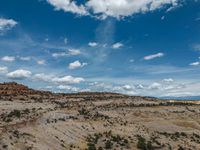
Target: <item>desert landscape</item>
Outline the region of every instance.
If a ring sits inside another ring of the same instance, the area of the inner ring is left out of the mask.
[[[0,0],[0,150],[200,150],[200,0]]]
[[[126,150],[135,150],[139,149],[144,150],[196,150],[200,149],[200,101],[192,101],[160,100],[155,98],[147,97],[131,96],[112,93],[91,93],[87,92],[71,94],[56,94],[49,92],[33,90],[23,85],[13,82],[0,84],[0,149],[5,150],[80,150],[102,150],[107,149]]]

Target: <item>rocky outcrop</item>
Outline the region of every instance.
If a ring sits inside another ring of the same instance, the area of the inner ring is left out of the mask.
[[[12,96],[27,95],[39,94],[43,94],[46,93],[46,92],[34,90],[29,88],[28,87],[21,84],[19,84],[15,82],[10,82],[6,83],[0,83],[0,95],[3,96],[7,96],[5,95]]]

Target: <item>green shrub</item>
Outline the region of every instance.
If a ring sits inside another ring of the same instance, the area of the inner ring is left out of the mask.
[[[147,150],[146,141],[143,137],[139,136],[138,135],[138,139],[137,148],[143,150]]]
[[[154,149],[151,142],[149,140],[147,143],[147,150],[154,150]]]
[[[94,143],[90,143],[86,144],[88,145],[88,150],[96,150],[96,147]]]
[[[18,110],[15,110],[11,111],[8,115],[8,117],[14,117],[12,116],[19,118],[21,117],[21,112]]]
[[[107,140],[105,144],[105,148],[107,149],[111,149],[113,144],[110,140]]]

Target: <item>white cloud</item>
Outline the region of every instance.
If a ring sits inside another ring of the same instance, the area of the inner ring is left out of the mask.
[[[69,91],[76,92],[80,89],[78,88],[67,85],[59,85],[57,88],[60,90],[68,90]]]
[[[143,89],[145,88],[144,85],[140,84],[138,84],[137,86],[136,84],[136,89],[140,89],[138,90]]]
[[[85,88],[87,89],[80,89],[79,92],[91,92],[91,89]]]
[[[151,60],[157,58],[165,56],[164,55],[164,53],[159,53],[150,55],[144,57],[144,60]]]
[[[195,96],[199,95],[200,90],[199,92],[199,90],[200,82],[186,82],[188,83],[178,85],[173,87],[176,87],[164,93],[163,94],[163,95],[168,96],[182,97],[185,96]]]
[[[110,91],[111,92],[124,93],[128,94],[129,93],[135,93],[135,87],[132,85],[127,84],[123,85],[116,85],[111,83],[97,82],[92,82],[90,83],[89,84],[90,88],[88,89],[91,89],[93,91],[108,91],[106,92]]]
[[[20,70],[16,70],[7,74],[7,77],[13,79],[20,79],[18,80],[24,79],[30,77],[32,73],[31,72],[27,70],[19,69]]]
[[[81,51],[78,49],[69,49],[68,52],[57,52],[52,54],[52,57],[56,58],[70,56],[76,56],[81,54]]]
[[[35,74],[33,77],[34,80],[45,81],[45,82],[49,82],[55,77],[52,75],[41,73],[38,74]]]
[[[70,49],[68,50],[69,54],[69,55],[74,56],[82,54],[81,53],[79,49]]]
[[[155,90],[153,89],[157,90],[155,89],[160,89],[162,85],[159,83],[155,82],[153,83],[149,86],[150,91],[151,90]]]
[[[119,42],[112,45],[113,50],[114,49],[118,49],[124,46],[123,45],[123,44]]]
[[[3,74],[8,72],[8,68],[6,67],[0,67],[0,74]]]
[[[135,14],[142,13],[142,14],[163,8],[167,8],[167,11],[169,11],[179,6],[179,5],[181,1],[179,0],[90,0],[86,2],[79,5],[77,5],[77,1],[73,0],[74,1],[66,0],[47,0],[47,2],[54,6],[56,11],[57,10],[64,10],[62,11],[74,13],[80,15],[89,15],[93,17],[95,17],[99,19],[104,19],[108,17],[108,16],[117,18],[118,19],[134,15]]]
[[[159,9],[167,5],[171,7],[172,6],[177,6],[179,0],[91,0],[87,2],[86,6],[92,10],[94,14],[99,14],[105,18],[108,16],[111,16],[119,19],[124,17],[131,16],[138,13],[144,13],[153,11],[157,9]]]
[[[81,62],[77,60],[78,61],[75,61],[69,64],[68,68],[70,69],[74,69],[81,68],[87,65],[87,63],[81,63]]]
[[[121,87],[125,90],[132,90],[132,87],[129,85],[125,85]]]
[[[200,62],[194,62],[189,64],[192,66],[196,66],[200,65]]]
[[[166,78],[168,79],[163,79],[164,82],[171,82],[175,81],[171,78]]]
[[[69,75],[67,76],[59,77],[51,74],[39,73],[37,75],[36,73],[33,77],[34,81],[35,80],[41,81],[48,82],[56,84],[61,84],[59,83],[64,84],[74,84],[79,83],[85,81],[85,79],[81,77],[74,77]]]
[[[55,58],[67,56],[67,53],[65,52],[56,52],[58,53],[54,53],[53,52],[52,57],[56,57]]]
[[[65,76],[63,77],[56,77],[52,79],[52,82],[56,83],[69,84],[79,83],[85,81],[84,78],[79,77]]]
[[[94,42],[90,42],[87,44],[91,47],[95,47],[99,44],[95,42]]]
[[[88,83],[90,91],[105,91],[121,93],[134,95],[149,96],[161,97],[166,96],[174,96],[178,95],[181,96],[185,96],[186,91],[187,92],[189,97],[189,95],[198,95],[200,91],[199,87],[200,85],[200,84],[199,80],[194,79],[194,80],[175,79],[169,78],[165,78],[161,80],[152,81],[152,79],[138,80],[122,78],[123,79],[117,78],[111,80],[110,77],[108,81],[109,82],[101,82],[104,80],[95,80],[99,82],[97,82],[93,81],[89,83]],[[124,84],[120,83],[124,82]],[[120,84],[115,84],[118,83]]]
[[[80,15],[87,15],[88,13],[86,9],[83,5],[78,6],[76,3],[76,1],[66,0],[48,0],[46,1],[55,7],[55,10],[62,10],[66,12],[69,12]]]
[[[44,60],[37,60],[37,64],[40,65],[45,65],[46,63],[46,61]]]
[[[15,61],[15,57],[13,56],[5,56],[1,58],[1,60],[7,62],[11,62]]]
[[[15,20],[11,19],[0,18],[0,32],[1,34],[8,30],[9,30],[18,24],[17,23]]]

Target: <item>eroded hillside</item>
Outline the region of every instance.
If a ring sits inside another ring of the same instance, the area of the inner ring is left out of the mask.
[[[86,149],[91,150],[114,149],[118,150],[125,149],[133,150],[137,149],[148,150],[183,150],[196,150],[200,149],[200,110],[199,101],[188,101],[160,100],[155,98],[134,96],[130,96],[112,93],[88,93],[66,94],[53,94],[49,92],[37,91],[28,88],[28,87],[14,83],[0,84],[0,149],[17,150],[64,150],[77,149],[84,150]]]

